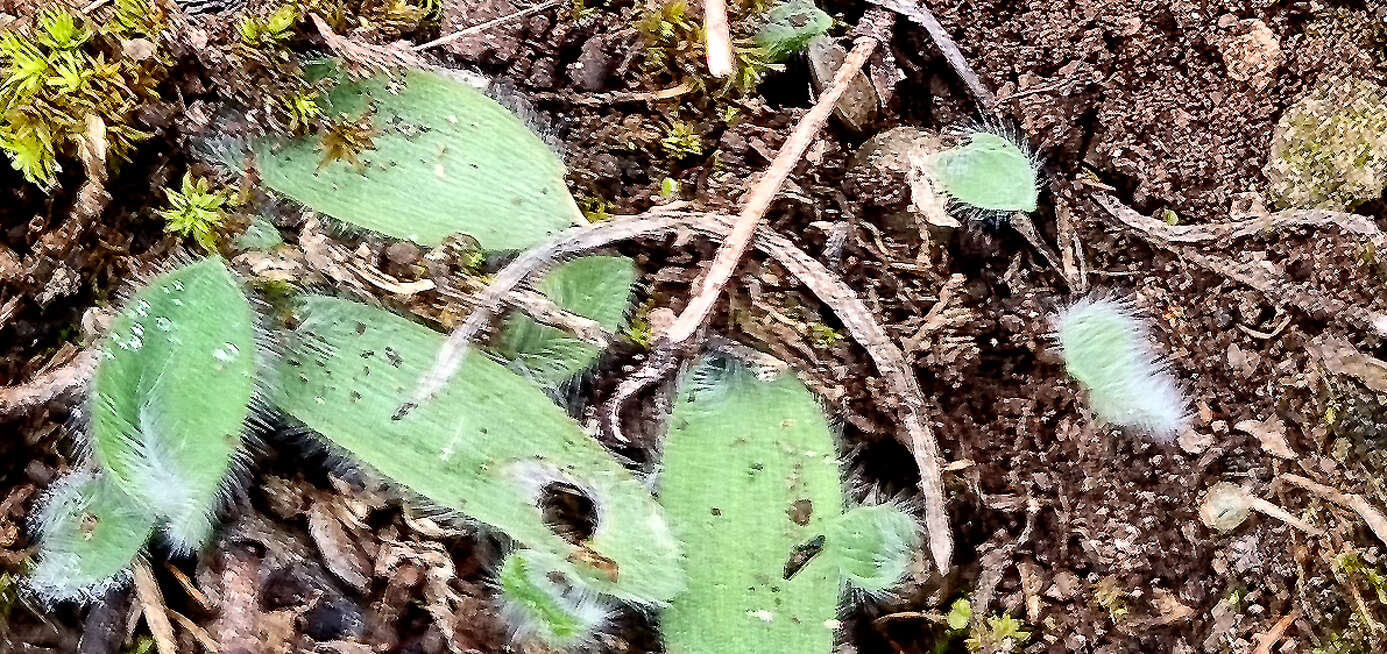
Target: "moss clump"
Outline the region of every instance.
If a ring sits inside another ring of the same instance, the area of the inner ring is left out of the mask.
[[[229,189],[212,190],[207,179],[194,177],[189,173],[183,177],[181,190],[165,189],[170,206],[158,213],[166,222],[165,231],[191,238],[208,252],[215,251],[217,244],[217,231],[227,216],[227,206],[233,203],[232,193]]]
[[[1387,89],[1363,80],[1346,78],[1332,81],[1308,93],[1292,105],[1281,118],[1274,137],[1265,173],[1270,183],[1271,199],[1280,207],[1349,210],[1381,196],[1387,188]]]
[[[89,117],[96,116],[105,126],[108,155],[115,160],[128,160],[137,143],[150,135],[136,126],[135,116],[140,107],[160,99],[156,88],[168,75],[170,65],[163,52],[168,13],[157,0],[116,0],[99,22],[63,7],[48,8],[17,29],[0,32],[0,133],[0,148],[29,182],[47,187],[54,185],[63,160],[75,157]]]

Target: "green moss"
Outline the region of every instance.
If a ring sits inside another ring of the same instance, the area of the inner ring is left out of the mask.
[[[668,127],[660,142],[662,149],[671,156],[678,159],[686,158],[703,154],[704,146],[703,138],[696,125],[685,121],[673,121]]]
[[[991,616],[975,627],[965,644],[969,652],[991,652],[1000,654],[1021,651],[1021,647],[1030,639],[1030,632],[1024,630],[1025,624],[1007,613],[1000,616]]]
[[[1387,90],[1371,82],[1357,79],[1337,79],[1311,91],[1295,102],[1279,121],[1265,170],[1272,200],[1279,207],[1349,210],[1381,196],[1387,188]]]
[[[108,154],[112,160],[128,160],[138,143],[150,136],[135,125],[135,116],[142,105],[159,100],[157,88],[170,72],[161,34],[169,19],[161,6],[149,0],[117,0],[107,11],[101,23],[62,7],[46,9],[27,23],[0,34],[0,149],[29,182],[47,187],[54,186],[63,161],[75,158],[90,117],[98,118],[105,128]],[[122,39],[145,38],[153,47],[153,53],[138,59],[122,48]]]
[[[226,189],[212,190],[207,179],[193,177],[190,172],[183,177],[181,190],[164,189],[169,201],[169,207],[159,212],[166,224],[164,231],[192,239],[209,252],[216,250],[219,229],[227,215],[227,207],[233,203],[232,192]]]

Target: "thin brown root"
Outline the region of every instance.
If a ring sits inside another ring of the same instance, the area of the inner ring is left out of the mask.
[[[1218,257],[1209,256],[1193,249],[1181,246],[1169,230],[1174,227],[1142,215],[1106,193],[1093,193],[1094,199],[1119,226],[1129,229],[1152,244],[1170,251],[1210,271],[1258,291],[1277,307],[1324,319],[1341,321],[1354,328],[1387,337],[1387,315],[1343,302],[1304,285],[1273,279],[1261,268]],[[1375,240],[1382,240],[1382,232],[1374,226],[1369,227],[1351,219],[1342,224],[1325,219],[1323,215],[1330,212],[1293,212],[1284,214],[1278,223],[1255,221],[1263,229],[1269,227],[1282,228],[1292,226],[1339,226],[1357,235],[1356,229],[1366,230],[1361,233]],[[1194,233],[1202,240],[1210,234],[1222,234],[1217,238],[1234,238],[1251,234],[1249,224],[1231,223],[1221,226],[1204,226],[1210,228]],[[1192,238],[1188,231],[1181,238]],[[1352,216],[1352,214],[1331,214],[1335,216]]]

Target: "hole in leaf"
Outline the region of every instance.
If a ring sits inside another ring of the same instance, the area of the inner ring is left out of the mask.
[[[596,531],[597,519],[595,501],[575,485],[563,482],[550,482],[541,489],[538,503],[545,524],[561,537],[570,542],[578,544],[588,541]]]

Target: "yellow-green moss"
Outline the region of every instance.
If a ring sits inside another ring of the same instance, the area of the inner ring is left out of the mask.
[[[1357,79],[1337,79],[1311,91],[1295,102],[1282,117],[1275,133],[1265,173],[1269,181],[1271,199],[1280,207],[1350,210],[1363,203],[1380,197],[1387,188],[1387,90],[1373,83]]]
[[[156,0],[116,0],[99,22],[63,7],[49,8],[16,29],[0,32],[0,139],[0,149],[29,182],[48,187],[54,185],[63,162],[75,158],[89,117],[99,118],[104,127],[109,159],[128,160],[137,143],[150,135],[136,126],[135,116],[140,107],[159,100],[157,88],[170,72],[163,35],[169,21],[165,8]]]

